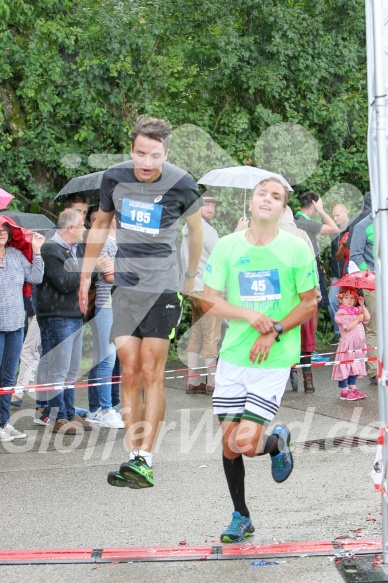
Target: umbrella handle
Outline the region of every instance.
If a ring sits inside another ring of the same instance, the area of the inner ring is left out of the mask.
[[[244,189],[244,210],[243,208],[244,212],[244,218],[246,218],[246,189]]]

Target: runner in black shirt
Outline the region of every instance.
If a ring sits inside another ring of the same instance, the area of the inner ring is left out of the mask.
[[[163,383],[165,365],[170,341],[181,318],[182,292],[189,292],[193,285],[202,249],[202,231],[200,209],[202,203],[196,183],[186,172],[166,162],[171,128],[164,120],[141,117],[137,122],[132,134],[131,162],[125,162],[107,169],[102,179],[100,206],[96,221],[89,233],[79,295],[81,310],[85,310],[92,269],[106,239],[114,213],[117,221],[117,241],[118,249],[115,260],[115,291],[112,298],[113,318],[111,338],[115,343],[122,369],[123,401],[123,415],[130,458],[117,471],[109,472],[108,481],[113,486],[139,488],[154,486],[152,456],[159,426],[164,417],[165,399]],[[189,231],[189,259],[186,274],[182,270],[177,239],[181,218],[186,220]],[[143,388],[145,395],[144,405],[142,397]]]

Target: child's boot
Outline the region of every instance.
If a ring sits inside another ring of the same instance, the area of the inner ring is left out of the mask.
[[[315,388],[313,384],[313,379],[312,372],[311,370],[302,368],[304,387],[304,392],[307,393],[313,393],[315,392]]]

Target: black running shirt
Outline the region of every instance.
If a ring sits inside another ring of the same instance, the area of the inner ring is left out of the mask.
[[[107,169],[103,175],[100,191],[100,209],[105,212],[115,211],[117,223],[117,251],[115,259],[115,285],[146,292],[181,291],[183,287],[184,277],[178,242],[178,231],[182,217],[191,215],[198,211],[203,204],[196,183],[188,173],[167,162],[163,163],[162,174],[154,183],[139,182],[135,177],[133,161],[127,161]]]

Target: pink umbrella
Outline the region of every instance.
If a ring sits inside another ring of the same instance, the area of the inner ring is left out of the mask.
[[[6,191],[4,189],[0,188],[0,209],[6,209],[8,205],[14,197]]]
[[[357,271],[346,275],[332,284],[333,286],[344,287],[350,287],[360,289],[375,290],[375,273],[368,270],[364,271]]]

